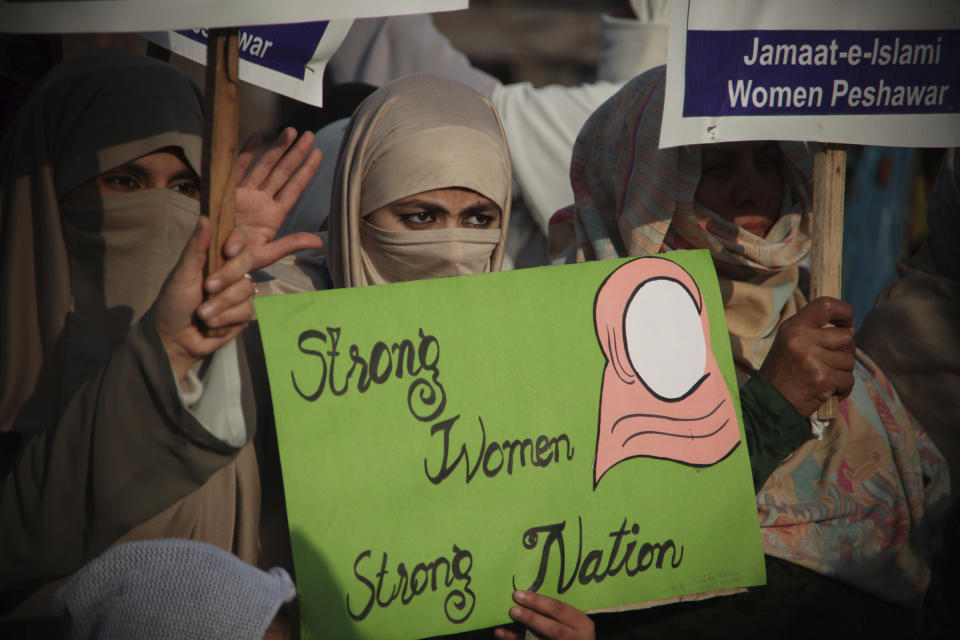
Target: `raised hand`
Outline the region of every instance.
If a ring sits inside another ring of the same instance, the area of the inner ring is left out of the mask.
[[[238,183],[236,197],[236,228],[227,239],[225,255],[238,255],[237,247],[244,244],[254,258],[253,270],[264,268],[284,256],[303,249],[320,248],[323,242],[312,233],[295,233],[275,240],[276,233],[288,213],[310,181],[320,164],[323,153],[313,148],[314,134],[306,131],[298,140],[296,130],[288,127],[260,157],[253,161],[260,144],[260,136],[255,134],[245,142],[238,157]]]
[[[833,395],[846,396],[851,392],[854,385],[853,371],[855,362],[854,313],[849,305],[835,298],[822,297],[813,301],[780,326],[772,347],[759,370],[803,416],[810,416]]]
[[[595,636],[593,621],[581,611],[557,599],[529,591],[519,590],[514,592],[514,599],[519,605],[511,608],[509,612],[510,617],[525,627],[531,629],[544,639],[553,640],[593,640]],[[495,637],[501,640],[523,640],[523,636],[508,627],[498,627],[494,632]]]
[[[204,281],[203,276],[207,248],[211,240],[210,219],[201,217],[178,262],[164,284],[154,306],[154,323],[168,356],[177,380],[182,380],[195,362],[208,355],[234,338],[247,324],[253,313],[252,299],[254,292],[252,281],[244,276],[255,262],[254,255],[245,250],[246,242],[238,242],[226,250],[227,262]],[[206,331],[207,327],[224,329],[223,335],[212,336]],[[204,301],[204,292],[210,297]]]

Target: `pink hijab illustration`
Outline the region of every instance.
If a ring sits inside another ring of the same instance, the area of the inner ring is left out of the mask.
[[[731,395],[711,349],[709,319],[699,288],[687,271],[667,258],[645,257],[629,261],[611,274],[599,289],[595,301],[595,323],[598,339],[607,361],[602,381],[594,487],[611,467],[629,458],[644,457],[665,459],[692,466],[710,466],[722,460],[736,448],[741,438]]]

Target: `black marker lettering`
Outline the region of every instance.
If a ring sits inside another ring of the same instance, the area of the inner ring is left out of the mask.
[[[311,402],[316,400],[322,394],[326,380],[327,374],[327,365],[322,352],[306,348],[304,344],[307,340],[316,339],[326,342],[326,339],[323,333],[315,330],[308,330],[301,333],[298,339],[298,348],[303,353],[318,356],[323,364],[323,372],[321,376],[315,392],[311,394],[307,394],[302,391],[296,380],[295,373],[291,370],[291,378],[294,388],[298,394],[306,400]]]
[[[431,437],[441,433],[442,452],[438,471],[431,473],[427,458],[424,462],[424,469],[427,477],[434,484],[439,484],[450,476],[463,461],[466,481],[468,484],[474,477],[481,466],[486,477],[492,478],[504,470],[509,475],[526,466],[528,461],[533,467],[544,468],[552,462],[561,460],[560,443],[564,444],[565,456],[568,461],[573,459],[574,452],[568,436],[563,434],[556,438],[538,436],[536,447],[531,439],[487,443],[487,433],[483,419],[478,416],[478,422],[480,429],[480,445],[471,468],[471,457],[466,440],[461,437],[457,439],[461,441],[456,457],[451,460],[452,452],[456,447],[452,442],[454,430],[459,416],[440,421],[431,427]],[[459,429],[456,436],[460,436]]]
[[[357,567],[363,559],[370,556],[371,550],[365,550],[356,559],[354,565],[354,574],[357,580],[365,584],[370,592],[369,597],[365,606],[360,612],[355,614],[350,607],[350,597],[348,593],[346,602],[348,613],[355,621],[363,620],[369,613],[373,605],[375,591],[374,584],[358,573]]]
[[[392,368],[392,363],[389,348],[382,342],[377,342],[372,349],[369,368],[372,381],[377,384],[383,384],[389,378]],[[381,373],[381,363],[384,362],[384,353],[386,357],[386,367]]]
[[[683,557],[683,546],[678,547],[671,538],[661,542],[641,542],[636,553],[638,540],[627,541],[623,555],[617,560],[624,538],[629,535],[638,536],[641,528],[635,522],[628,531],[626,518],[620,526],[607,536],[613,540],[605,568],[604,565],[604,550],[595,548],[589,549],[584,556],[584,536],[582,519],[578,517],[578,555],[572,570],[567,578],[566,540],[564,536],[565,522],[530,528],[522,535],[523,548],[530,550],[540,548],[540,560],[537,573],[527,589],[536,591],[545,583],[552,566],[557,566],[557,592],[562,594],[569,590],[575,580],[583,585],[600,582],[623,571],[628,576],[633,577],[654,567],[659,570],[664,569],[667,550],[671,552],[669,567],[675,569],[680,567]],[[519,588],[516,575],[513,579],[514,590]],[[546,534],[541,546],[540,540],[541,534]]]
[[[335,396],[340,396],[347,392],[347,383],[349,380],[349,372],[342,388],[337,389],[335,385],[335,379],[334,370],[336,358],[340,353],[337,349],[340,337],[340,328],[334,328],[328,327],[327,331],[331,339],[331,349],[327,352],[330,359],[330,363],[329,367],[330,389]]]
[[[418,562],[409,573],[404,562],[399,562],[392,573],[388,568],[389,554],[383,551],[380,568],[375,575],[377,582],[376,587],[372,581],[363,575],[359,568],[362,561],[371,556],[371,550],[362,551],[354,563],[354,575],[368,593],[366,603],[359,613],[354,612],[350,605],[350,594],[346,598],[347,611],[353,620],[362,622],[370,613],[375,603],[381,608],[389,607],[398,599],[402,607],[410,603],[417,597],[426,594],[428,585],[432,594],[442,589],[448,590],[443,599],[442,607],[444,615],[450,622],[458,624],[467,620],[475,609],[476,596],[470,588],[473,557],[471,552],[453,544],[451,559],[441,556],[432,562]],[[443,577],[438,582],[438,573],[442,566]],[[384,597],[385,589],[389,589],[389,597]]]
[[[374,384],[381,385],[387,383],[392,375],[399,380],[406,375],[412,378],[407,395],[408,411],[420,422],[431,422],[443,413],[446,406],[446,392],[440,380],[439,360],[440,356],[440,345],[436,337],[425,332],[422,328],[418,330],[420,342],[416,347],[408,338],[389,346],[383,341],[374,342],[367,358],[357,344],[351,344],[346,349],[351,364],[342,379],[336,375],[338,359],[343,352],[340,347],[341,327],[327,327],[326,331],[308,330],[301,333],[298,339],[298,347],[301,353],[319,357],[323,366],[322,374],[313,391],[306,392],[293,370],[290,375],[294,388],[301,397],[310,402],[318,401],[326,387],[336,397],[342,396],[350,390],[351,380],[356,379],[356,390],[360,393],[366,393]],[[313,338],[329,344],[325,352],[307,347],[308,343]],[[424,371],[428,372],[429,376],[414,377]],[[396,357],[396,367],[394,368],[394,353]]]

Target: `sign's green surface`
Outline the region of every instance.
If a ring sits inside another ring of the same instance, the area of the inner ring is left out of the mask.
[[[421,637],[507,623],[513,588],[537,589],[587,611],[763,582],[763,560],[747,451],[739,425],[739,402],[717,280],[707,252],[680,252],[661,258],[601,262],[257,299],[257,306],[275,412],[297,581],[306,636],[349,638]],[[702,318],[709,335],[696,336]]]

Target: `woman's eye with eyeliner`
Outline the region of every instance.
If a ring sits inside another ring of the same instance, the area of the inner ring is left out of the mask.
[[[130,176],[119,174],[112,175],[108,174],[101,178],[104,184],[117,189],[129,190],[133,190],[141,188],[140,183],[134,178]]]
[[[200,188],[199,184],[193,181],[184,181],[186,182],[176,183],[167,187],[189,197],[193,197],[199,194]]]
[[[433,215],[424,211],[420,211],[414,213],[401,215],[403,222],[409,225],[414,226],[428,225],[436,221]]]
[[[479,214],[475,214],[464,219],[464,226],[483,228],[488,227],[493,220],[493,216]]]

